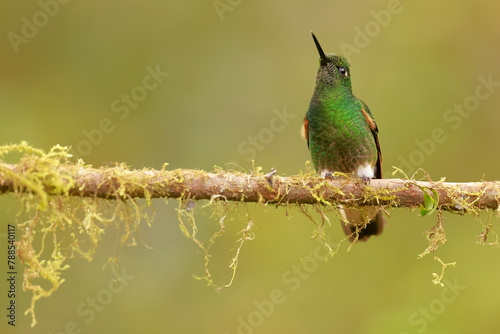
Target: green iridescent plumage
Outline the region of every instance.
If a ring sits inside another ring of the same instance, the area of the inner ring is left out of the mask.
[[[368,107],[365,103],[355,97],[352,92],[349,65],[345,58],[332,54],[325,54],[313,33],[314,40],[320,56],[320,66],[317,74],[315,90],[308,110],[304,120],[303,135],[307,141],[313,163],[316,170],[324,175],[336,172],[351,173],[364,179],[381,178],[381,154],[378,139],[378,128]],[[344,217],[344,230],[351,240],[366,240],[370,235],[382,233],[383,218],[380,212],[372,207],[348,209],[343,207],[341,211]]]

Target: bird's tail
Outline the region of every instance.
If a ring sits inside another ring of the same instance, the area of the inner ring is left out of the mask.
[[[383,227],[386,224],[382,212],[378,208],[374,207],[351,208],[347,208],[340,206],[341,224],[347,237],[348,237],[351,242],[360,241],[366,241],[371,235],[378,235],[382,233]]]

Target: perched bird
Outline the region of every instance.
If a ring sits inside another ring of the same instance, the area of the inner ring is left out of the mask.
[[[382,179],[381,166],[381,152],[378,137],[378,127],[367,105],[355,97],[352,92],[349,65],[345,58],[334,54],[324,53],[315,35],[311,32],[312,36],[320,57],[320,65],[317,73],[316,84],[309,108],[304,119],[302,133],[310,151],[313,164],[317,172],[326,177],[330,177],[334,172],[351,173],[366,181],[373,178]],[[346,234],[351,241],[366,240],[372,235],[377,235],[382,232],[384,221],[381,211],[374,207],[363,207],[349,208],[340,206],[340,211],[342,219],[341,223]]]

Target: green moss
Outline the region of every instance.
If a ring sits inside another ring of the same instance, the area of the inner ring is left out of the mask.
[[[204,270],[203,275],[195,275],[194,278],[198,280],[205,281],[207,285],[213,287],[217,291],[232,285],[235,277],[239,261],[239,257],[245,243],[254,239],[254,224],[246,207],[246,203],[234,202],[228,202],[224,196],[213,196],[211,200],[200,209],[205,210],[211,210],[210,220],[214,221],[218,226],[210,236],[203,238],[199,236],[199,229],[195,217],[195,201],[184,195],[179,201],[179,207],[177,208],[179,224],[180,229],[187,238],[193,241],[202,252],[203,256]],[[229,280],[224,284],[218,283],[219,279],[215,279],[211,269],[212,250],[218,239],[226,233],[226,226],[230,213],[236,213],[238,216],[238,220],[246,223],[243,229],[237,233],[236,247],[230,260],[229,267],[231,272]],[[242,206],[245,210],[239,210]]]
[[[158,171],[144,169],[139,173],[133,173],[126,164],[119,164],[114,168],[103,168],[101,183],[118,185],[108,191],[107,196],[113,200],[69,195],[76,182],[64,173],[64,169],[83,170],[92,167],[81,160],[73,162],[68,148],[56,145],[47,154],[24,143],[0,147],[0,172],[6,180],[12,180],[12,187],[22,206],[18,215],[19,225],[23,234],[18,244],[18,255],[25,265],[23,289],[32,293],[31,305],[25,313],[32,316],[32,325],[36,325],[35,308],[36,302],[42,298],[51,296],[64,281],[63,272],[69,268],[68,260],[75,257],[81,257],[91,261],[105,231],[111,227],[120,230],[120,245],[136,246],[138,232],[141,224],[150,225],[154,218],[151,196],[165,186],[166,179],[146,184],[139,174],[157,176]],[[195,201],[186,193],[181,196],[177,210],[180,230],[201,250],[203,258],[203,274],[194,277],[219,290],[231,285],[235,277],[241,252],[245,243],[254,239],[255,224],[250,215],[245,197],[241,196],[240,202],[229,202],[223,195],[213,196],[199,211],[210,212],[210,218],[215,224],[212,229],[199,229],[195,216]],[[351,245],[344,236],[332,245],[325,230],[333,217],[340,219],[337,202],[324,197],[326,188],[333,194],[345,196],[341,189],[316,174],[308,161],[304,172],[288,178],[291,184],[308,190],[319,203],[312,205],[293,205],[281,201],[290,188],[281,189],[271,205],[260,194],[258,206],[265,207],[270,205],[283,207],[286,212],[295,208],[314,224],[312,238],[319,238],[333,257],[338,251],[343,243]],[[230,275],[224,284],[217,283],[210,267],[215,245],[228,229],[228,222],[237,221],[243,225],[231,233],[236,236],[234,245],[229,252]],[[439,199],[434,192],[434,206],[428,208],[438,212],[438,223],[426,233],[428,246],[419,258],[432,253],[435,259],[441,266],[441,274],[434,274],[434,283],[441,284],[445,269],[455,263],[444,263],[434,252],[447,241],[442,220],[442,208],[437,205]],[[397,204],[395,193],[385,189],[376,189],[358,179],[345,174],[335,173],[342,184],[363,187],[363,198],[370,203],[386,203],[387,207]],[[472,196],[482,195],[467,193],[457,187],[446,193],[461,209],[462,213],[478,214],[479,210],[467,200]],[[275,190],[272,174],[263,174],[263,169],[252,162],[251,175],[268,180],[265,191]],[[491,229],[492,224],[488,221],[478,239],[484,245],[489,234],[493,234],[497,239],[492,243],[498,247],[498,236]],[[181,170],[168,171],[171,182],[181,183],[186,180]],[[144,194],[145,200],[132,199],[131,190]],[[227,171],[217,167],[214,172],[227,177]],[[208,177],[204,171],[193,171],[195,176]],[[416,173],[410,177],[403,175],[408,181],[415,181]],[[237,171],[232,171],[232,175],[249,176]],[[443,180],[433,183],[438,189]],[[167,163],[159,173],[166,172]],[[110,258],[110,263],[114,264],[115,258]],[[430,178],[424,171],[424,175],[430,182]],[[311,179],[315,181],[311,187]]]
[[[150,223],[153,218],[145,211],[151,201],[126,200],[116,200],[111,206],[108,199],[69,197],[69,191],[74,185],[74,181],[61,173],[62,167],[69,166],[77,168],[91,167],[80,160],[75,163],[70,160],[69,148],[56,145],[47,154],[24,143],[0,147],[0,161],[9,161],[18,157],[17,170],[12,170],[8,164],[0,163],[0,172],[13,182],[15,193],[22,205],[22,209],[18,216],[18,226],[23,233],[18,244],[18,255],[25,265],[23,289],[32,293],[31,303],[25,314],[32,316],[32,327],[36,324],[35,306],[37,301],[44,297],[49,297],[65,282],[61,275],[69,267],[67,260],[77,256],[91,261],[98,245],[107,228],[113,226],[122,229],[121,244],[136,245],[135,237],[140,221]],[[117,198],[127,198],[125,188],[128,182],[135,182],[127,176],[128,168],[122,164],[121,172],[116,171],[106,177],[126,181],[113,195]]]

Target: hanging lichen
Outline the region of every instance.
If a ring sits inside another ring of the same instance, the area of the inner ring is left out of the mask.
[[[24,143],[0,147],[0,192],[12,192],[20,204],[17,219],[21,236],[17,244],[19,257],[25,265],[23,289],[32,293],[31,304],[25,314],[32,315],[32,325],[36,325],[35,304],[41,298],[51,296],[64,281],[63,274],[69,267],[69,259],[79,257],[91,261],[102,238],[110,227],[119,230],[119,245],[136,245],[141,225],[150,225],[154,218],[153,198],[179,198],[178,217],[181,232],[200,249],[203,257],[203,274],[194,277],[219,290],[231,285],[235,278],[243,245],[255,238],[256,223],[249,213],[249,202],[256,202],[259,207],[279,206],[287,213],[296,209],[313,223],[312,238],[319,238],[331,256],[338,252],[342,244],[354,245],[343,236],[332,244],[325,228],[330,226],[330,220],[339,218],[338,204],[359,207],[365,205],[377,205],[382,209],[404,205],[412,209],[419,208],[424,217],[437,212],[437,224],[425,233],[429,245],[419,257],[432,254],[441,267],[441,273],[433,273],[435,284],[441,284],[446,268],[456,263],[445,263],[435,253],[447,241],[442,216],[444,210],[477,216],[485,208],[493,208],[486,223],[482,223],[482,231],[477,241],[484,245],[498,246],[499,242],[491,221],[492,216],[499,216],[500,182],[479,182],[468,184],[446,183],[442,180],[434,183],[424,171],[427,182],[417,181],[414,176],[388,180],[388,187],[375,187],[371,184],[344,174],[335,174],[335,180],[324,179],[316,175],[308,163],[304,173],[288,177],[276,176],[276,169],[264,175],[261,168],[254,165],[250,174],[217,168],[211,173],[199,170],[166,170],[167,164],[160,170],[149,169],[133,170],[123,163],[112,167],[94,168],[81,160],[73,161],[68,148],[56,145],[47,154]],[[227,279],[219,279],[219,275],[214,275],[211,262],[215,247],[230,228],[233,244],[223,251],[228,257],[229,274]],[[204,212],[214,224],[211,228],[200,228],[195,214],[196,210]],[[198,205],[200,199],[207,200],[199,209],[194,208]]]

